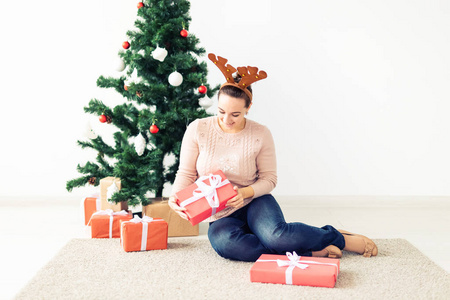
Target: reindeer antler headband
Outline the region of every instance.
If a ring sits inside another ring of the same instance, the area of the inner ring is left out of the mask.
[[[221,88],[228,85],[237,87],[245,92],[248,97],[252,100],[252,93],[246,88],[253,83],[260,80],[267,78],[267,73],[261,70],[258,74],[258,68],[249,66],[247,67],[238,67],[237,70],[239,74],[242,77],[239,83],[236,83],[232,75],[237,69],[229,64],[227,64],[228,60],[224,58],[216,55],[211,52],[208,57],[221,71],[225,77],[227,82],[222,85]]]

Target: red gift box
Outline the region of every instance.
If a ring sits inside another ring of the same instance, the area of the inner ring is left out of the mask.
[[[121,220],[127,221],[132,219],[132,213],[123,210],[119,212],[114,212],[110,209],[95,212],[92,216],[89,223],[91,226],[91,238],[120,238],[120,224]]]
[[[282,284],[288,284],[331,288],[335,286],[340,266],[338,259],[313,257],[308,257],[298,256],[294,251],[291,255],[288,251],[287,255],[274,255],[262,254],[252,267],[250,271],[250,278],[251,282],[275,283]]]
[[[101,208],[101,202],[99,198],[93,197],[87,197],[83,199],[83,206],[85,222],[85,225],[88,225],[90,219],[93,213],[100,210]]]
[[[219,170],[208,176],[202,176],[193,184],[175,194],[179,206],[187,208],[185,212],[191,224],[195,225],[217,213],[225,208],[227,201],[236,196],[237,193],[222,171]]]
[[[131,221],[121,221],[121,244],[125,252],[138,251],[154,250],[163,249],[167,249],[168,231],[168,226],[167,222],[160,218],[152,218],[145,215],[142,219],[136,215]]]

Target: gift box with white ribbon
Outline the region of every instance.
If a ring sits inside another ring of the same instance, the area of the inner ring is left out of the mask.
[[[226,202],[237,195],[237,194],[232,185],[225,176],[221,170],[207,176],[202,176],[193,184],[175,194],[179,206],[187,208],[185,212],[191,224],[195,225],[222,210],[226,207]]]
[[[93,214],[88,224],[91,225],[91,238],[120,238],[120,224],[121,220],[127,221],[132,219],[132,213],[127,211],[123,210],[119,212],[115,212],[110,209],[97,211]]]
[[[167,249],[168,233],[168,226],[167,222],[159,218],[153,218],[146,216],[142,218],[135,216],[131,221],[121,221],[121,244],[125,252],[154,250]]]
[[[296,285],[334,288],[339,272],[340,265],[338,259],[315,257],[298,256],[295,252],[291,253],[288,251],[286,255],[275,255],[263,254],[255,263],[250,270],[250,278],[251,282],[273,283],[281,284]]]

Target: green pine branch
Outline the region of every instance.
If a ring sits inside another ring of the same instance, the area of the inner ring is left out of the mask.
[[[66,189],[69,193],[70,192],[75,188],[83,186],[85,186],[88,181],[91,177],[92,176],[83,176],[81,177],[67,181],[66,185]]]
[[[113,157],[116,151],[115,149],[104,142],[101,136],[97,136],[96,138],[90,140],[90,142],[82,141],[77,141],[78,145],[83,149],[85,148],[89,148],[93,149],[110,157]]]
[[[85,176],[81,176],[77,178],[70,180],[66,183],[66,188],[70,193],[73,189],[73,188],[85,186],[91,178],[95,177],[97,179],[93,185],[98,186],[100,179],[109,176],[110,173],[106,170],[101,168],[96,164],[91,162],[87,162],[83,167],[79,163],[77,166],[77,171],[81,174],[86,174]]]
[[[134,136],[139,133],[136,127],[138,113],[136,108],[131,104],[121,104],[123,105],[118,105],[113,109],[112,118],[112,123],[118,128],[124,132],[125,134]]]
[[[84,111],[93,115],[99,115],[103,114],[111,116],[112,114],[112,110],[101,101],[96,99],[92,99],[89,103],[87,107],[84,107]]]
[[[98,156],[97,154],[96,160],[100,166],[99,170],[103,170],[103,173],[109,174],[113,174],[114,170],[114,169],[104,158],[104,154],[103,156],[100,152]]]
[[[97,86],[101,88],[113,88],[119,93],[123,95],[125,91],[124,88],[124,82],[126,78],[122,76],[123,77],[117,78],[100,76],[97,80]]]

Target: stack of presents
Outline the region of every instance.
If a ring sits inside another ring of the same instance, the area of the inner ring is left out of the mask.
[[[197,236],[199,232],[199,223],[225,208],[226,202],[236,196],[236,191],[220,170],[210,175],[201,177],[193,184],[176,194],[178,203],[181,207],[185,207],[189,221],[182,219],[170,208],[166,200],[158,201],[142,207],[142,213],[131,213],[126,202],[114,204],[108,201],[112,193],[121,189],[121,182],[119,178],[110,177],[104,178],[100,181],[100,197],[88,197],[83,200],[85,225],[91,226],[91,238],[120,238],[120,244],[125,252],[143,251],[167,249],[168,237],[187,236]],[[334,287],[339,271],[339,260],[328,258],[302,257],[293,252],[285,255],[274,255],[264,254],[255,262],[250,271],[250,278],[252,282],[276,283],[328,287]]]

